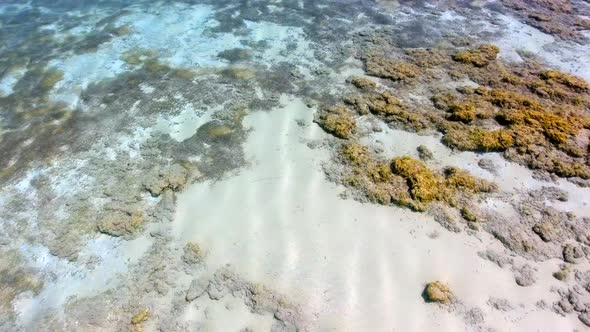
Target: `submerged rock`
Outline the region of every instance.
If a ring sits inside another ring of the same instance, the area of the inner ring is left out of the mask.
[[[185,298],[187,302],[190,302],[204,294],[207,290],[207,288],[209,284],[209,279],[205,277],[199,277],[201,278],[194,279],[191,283],[189,288],[187,291]]]
[[[175,191],[181,190],[186,183],[188,174],[187,169],[178,164],[172,164],[169,168],[162,170],[154,170],[144,181],[144,186],[146,190],[152,194],[152,196],[159,196],[166,188]]]
[[[581,246],[577,244],[573,243],[569,243],[564,245],[563,250],[563,260],[569,263],[578,263],[585,255],[585,254]]]
[[[524,264],[524,265],[518,268],[514,268],[515,275],[515,279],[516,283],[520,286],[525,287],[533,285],[536,281],[535,271],[536,271],[532,266],[528,264]]]
[[[478,166],[495,175],[499,174],[498,173],[498,168],[492,160],[488,158],[481,158],[478,162]]]
[[[578,317],[582,323],[583,323],[587,326],[590,327],[590,312],[585,312],[578,315]]]
[[[548,242],[552,241],[556,236],[556,232],[555,228],[552,223],[548,222],[537,223],[534,227],[533,225],[533,230],[543,241]]]
[[[423,296],[426,302],[433,302],[437,303],[446,304],[450,303],[453,299],[453,294],[448,286],[439,281],[435,281],[427,284],[423,292]]]
[[[553,273],[553,277],[561,281],[567,281],[572,271],[571,270],[569,267],[570,266],[562,266],[559,271]]]
[[[420,145],[417,149],[419,156],[421,160],[426,161],[433,159],[433,155],[432,151],[425,146],[424,145]]]
[[[145,222],[143,215],[138,212],[133,213],[121,210],[107,210],[101,214],[97,228],[99,232],[105,234],[116,237],[130,237],[136,235],[143,226]]]
[[[185,245],[184,249],[184,253],[181,259],[186,263],[190,265],[197,265],[203,263],[206,256],[206,253],[198,244],[193,242],[190,242]]]

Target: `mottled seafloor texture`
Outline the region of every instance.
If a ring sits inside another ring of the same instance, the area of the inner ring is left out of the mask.
[[[419,1],[357,0],[192,0],[158,1],[136,0],[0,0],[0,331],[582,331],[590,328],[590,90],[590,4],[582,0]]]

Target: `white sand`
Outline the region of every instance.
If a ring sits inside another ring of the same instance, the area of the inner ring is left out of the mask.
[[[311,123],[312,113],[300,100],[283,98],[284,108],[250,115],[245,120],[245,125],[254,128],[246,143],[246,154],[253,162],[252,167],[231,178],[215,183],[199,183],[192,186],[179,196],[174,232],[181,241],[196,241],[209,251],[208,262],[213,269],[229,262],[247,279],[263,283],[284,293],[303,304],[317,316],[314,328],[354,331],[424,331],[436,329],[462,330],[464,325],[460,315],[424,303],[420,295],[426,282],[436,280],[447,282],[467,308],[478,306],[487,315],[486,325],[505,330],[566,330],[582,326],[575,316],[564,318],[552,313],[536,309],[534,303],[541,298],[552,304],[558,296],[547,292],[548,286],[559,282],[550,278],[550,263],[542,264],[544,279],[535,286],[525,288],[515,285],[512,273],[478,257],[477,251],[490,247],[501,250],[501,245],[484,233],[476,237],[447,232],[427,216],[404,209],[366,204],[338,198],[341,189],[325,179],[319,164],[329,158],[324,149],[312,150],[306,146],[306,140],[326,137],[319,128]],[[485,303],[489,296],[507,298],[514,304],[525,304],[509,314],[493,312]],[[295,119],[303,119],[311,125],[301,128],[296,124]],[[431,239],[426,235],[434,231],[440,232],[439,239]]]

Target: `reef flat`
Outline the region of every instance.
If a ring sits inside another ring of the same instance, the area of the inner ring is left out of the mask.
[[[550,331],[584,330],[590,323],[590,8],[585,1],[478,1],[294,0],[239,2],[226,0],[145,1],[141,0],[79,1],[0,1],[0,330],[5,331],[187,331],[421,331],[437,329],[479,331],[527,330]]]

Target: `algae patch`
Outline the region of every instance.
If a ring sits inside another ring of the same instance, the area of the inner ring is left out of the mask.
[[[453,57],[454,60],[460,62],[473,65],[477,67],[484,67],[488,65],[495,60],[500,50],[497,46],[493,45],[485,44],[477,47],[477,48],[461,51],[455,54]]]
[[[352,113],[346,106],[337,106],[328,108],[321,112],[316,118],[315,122],[317,123],[325,130],[340,138],[347,139],[352,137],[356,131],[356,122]]]
[[[428,204],[435,201],[444,202],[452,206],[457,206],[464,196],[482,193],[489,193],[497,190],[495,185],[487,181],[473,177],[466,171],[451,167],[447,168],[441,173],[431,169],[421,161],[408,156],[398,157],[388,162],[377,159],[374,153],[370,151],[368,147],[355,142],[343,144],[337,157],[346,165],[342,182],[370,200],[383,205],[396,204],[420,211],[426,210]]]
[[[449,287],[441,282],[439,281],[435,281],[427,284],[423,292],[423,297],[426,302],[438,303],[443,304],[448,304],[452,301],[454,296]]]

